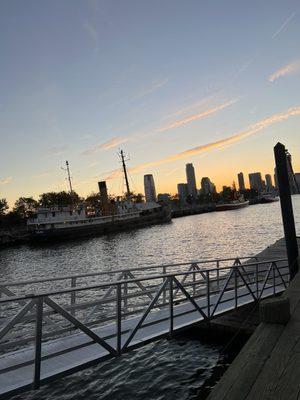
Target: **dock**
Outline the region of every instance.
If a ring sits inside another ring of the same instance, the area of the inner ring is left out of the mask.
[[[287,323],[266,321],[261,322],[251,337],[208,397],[208,400],[255,400],[259,399],[270,400],[298,400],[300,396],[300,272],[293,279],[288,289],[281,296],[283,301],[287,299],[290,305],[290,318]],[[271,254],[283,256],[285,252],[284,240],[281,240],[262,252],[262,258]],[[297,238],[298,246],[300,251],[300,239]],[[276,308],[272,316],[276,319]]]
[[[73,276],[58,277],[20,282],[3,282],[0,286],[1,299],[0,350],[0,398],[31,388],[37,388],[42,384],[89,367],[106,359],[120,356],[124,353],[150,342],[198,325],[209,326],[220,318],[226,316],[227,320],[230,314],[248,305],[252,306],[261,300],[284,292],[289,282],[288,264],[286,258],[274,258],[272,251],[268,249],[257,257],[238,257],[212,260],[208,259],[176,264],[142,267],[116,271],[109,271]],[[274,248],[281,248],[280,241]],[[52,284],[56,289],[49,290]],[[282,255],[281,250],[275,254]]]

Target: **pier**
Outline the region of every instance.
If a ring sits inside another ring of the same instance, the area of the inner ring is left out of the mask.
[[[299,345],[300,335],[300,277],[299,272],[292,281],[289,287],[281,296],[282,300],[281,304],[289,304],[290,319],[285,317],[280,321],[282,310],[277,309],[280,302],[266,305],[273,307],[271,315],[265,320],[263,311],[261,323],[237,357],[221,379],[208,398],[210,400],[251,400],[262,399],[266,400],[281,399],[299,399],[300,387],[300,349]],[[300,243],[298,237],[298,248]]]
[[[257,256],[196,261],[184,263],[133,268],[129,269],[27,281],[2,283],[0,289],[1,295],[0,306],[1,310],[0,341],[0,393],[2,397],[30,388],[37,388],[42,384],[93,365],[109,358],[120,356],[124,353],[150,342],[200,324],[208,326],[215,321],[248,304],[256,303],[262,299],[282,293],[289,283],[288,265],[281,240]]]

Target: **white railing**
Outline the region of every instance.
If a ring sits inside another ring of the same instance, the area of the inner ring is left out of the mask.
[[[178,330],[195,323],[207,322],[218,315],[245,304],[258,301],[262,298],[281,292],[287,287],[289,281],[288,266],[286,259],[241,264],[241,259],[234,259],[234,265],[207,269],[201,269],[202,264],[210,261],[176,264],[179,267],[188,266],[187,270],[167,271],[175,265],[158,266],[114,271],[118,279],[103,283],[37,292],[33,294],[15,295],[11,292],[0,299],[0,349],[2,353],[0,357],[0,380],[14,371],[20,385],[27,388],[31,385],[27,381],[22,383],[18,377],[28,374],[28,369],[32,370],[32,386],[38,388],[41,381],[49,381],[49,372],[41,372],[41,364],[47,365],[66,355],[70,357],[82,350],[84,357],[76,368],[70,361],[66,361],[63,374],[83,368],[95,360],[94,354],[98,354],[96,361],[109,357],[117,356],[149,341]],[[71,280],[80,277],[94,276],[101,277],[104,273],[96,273],[41,280],[7,283],[1,286],[6,288],[21,285],[29,285],[37,282],[51,282],[61,279]],[[152,274],[135,278],[132,271],[143,271],[151,269]],[[91,352],[91,360],[87,361],[85,351],[96,344],[100,347]],[[162,269],[163,273],[152,273],[157,268]],[[56,376],[57,372],[51,372],[52,378]]]

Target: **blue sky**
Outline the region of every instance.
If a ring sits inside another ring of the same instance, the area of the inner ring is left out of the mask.
[[[299,144],[300,100],[300,10],[299,1],[181,1],[173,0],[147,1],[80,1],[72,0],[31,1],[2,0],[0,4],[0,133],[1,137],[0,178],[0,197],[7,197],[11,203],[21,195],[37,195],[42,192],[67,188],[61,168],[66,159],[70,160],[75,189],[83,195],[97,189],[96,181],[110,176],[109,189],[116,194],[123,188],[122,179],[115,170],[119,168],[117,153],[120,146],[130,155],[131,176],[135,190],[142,191],[143,173],[154,173],[158,192],[176,192],[176,182],[184,181],[185,162],[193,162],[196,168],[197,182],[204,176],[208,176],[219,185],[230,184],[240,170],[246,173],[259,170],[266,173],[273,170],[273,146],[279,139],[285,143],[293,155],[295,169],[300,170]],[[238,135],[232,143],[221,140]],[[192,148],[199,148],[194,152],[177,156]],[[244,131],[250,131],[249,135],[239,136]]]

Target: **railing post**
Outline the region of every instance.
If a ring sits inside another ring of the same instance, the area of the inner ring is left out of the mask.
[[[76,293],[77,292],[73,291],[71,293],[71,314],[75,316],[76,312],[74,308],[73,307],[75,306],[76,302]],[[76,277],[72,277],[71,280],[71,288],[75,288],[76,286]]]
[[[192,272],[193,288],[193,296],[195,296],[196,290],[195,286],[196,278],[196,272],[194,272],[196,269],[197,264],[196,263],[192,263],[192,267],[193,273]]]
[[[122,302],[122,291],[121,284],[119,283],[116,288],[116,313],[117,319],[116,323],[117,327],[117,333],[116,331],[117,337],[117,342],[116,349],[119,356],[121,353],[122,343],[121,345],[122,334],[122,330],[121,332],[122,326],[122,320],[121,322],[122,314],[121,310]]]
[[[165,305],[166,301],[166,287],[163,291],[163,302]],[[163,266],[163,275],[166,275],[166,266]],[[163,280],[164,283],[165,279],[165,277]]]
[[[207,317],[210,318],[210,281],[209,270],[207,270],[206,273],[207,292]]]
[[[173,278],[172,276],[168,278],[169,280],[169,308],[170,318],[169,333],[172,334],[173,332],[174,324],[173,317],[174,319],[173,301]]]
[[[237,289],[238,281],[237,268],[239,267],[235,266],[233,267],[234,269],[234,281],[235,297],[235,308],[237,308],[238,304],[238,287]]]
[[[217,287],[219,291],[220,289],[220,272],[219,267],[220,269],[220,263],[218,259],[216,263],[217,269]]]
[[[127,312],[128,304],[127,294],[128,296],[128,284],[126,281],[124,284],[123,294],[124,296],[123,304],[124,302],[124,314],[128,313]],[[126,273],[125,272],[124,279],[126,280],[128,277]]]
[[[42,296],[37,298],[36,303],[36,317],[35,340],[35,347],[34,366],[34,370],[33,389],[38,389],[40,386],[41,361],[42,341],[42,334],[43,312],[43,298]]]
[[[259,288],[258,277],[259,279],[258,274],[258,264],[256,264],[255,269],[255,273],[256,289],[256,296],[257,300],[259,296]]]
[[[273,293],[275,296],[276,292],[276,279],[275,274],[274,261],[272,264],[272,276],[273,280],[272,278],[273,282]]]

